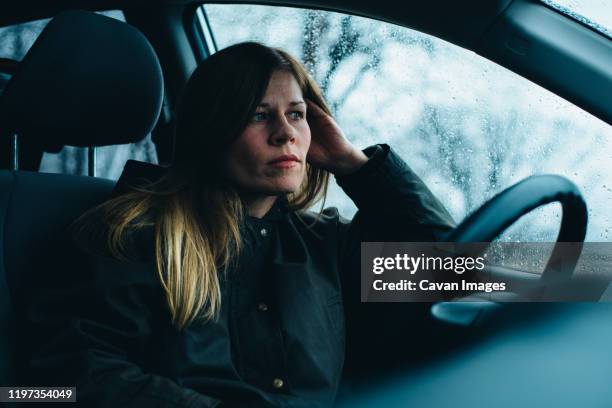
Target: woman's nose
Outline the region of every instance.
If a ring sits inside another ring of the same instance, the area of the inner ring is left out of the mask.
[[[289,123],[286,118],[282,117],[277,122],[276,127],[271,135],[271,139],[274,144],[281,144],[287,142],[287,141],[292,142],[295,140],[295,130]]]

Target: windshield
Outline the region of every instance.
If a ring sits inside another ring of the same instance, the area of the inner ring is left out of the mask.
[[[541,0],[542,2],[571,17],[612,38],[612,3],[608,0]]]

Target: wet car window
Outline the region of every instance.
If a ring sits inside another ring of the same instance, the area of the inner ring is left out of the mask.
[[[542,2],[559,11],[607,35],[612,38],[612,8],[609,0],[541,0]]]
[[[347,137],[360,147],[382,142],[390,144],[423,179],[458,221],[503,189],[533,174],[553,173],[565,176],[578,185],[589,205],[588,241],[612,241],[612,215],[609,209],[612,201],[612,174],[608,170],[612,161],[612,127],[545,89],[474,53],[429,35],[402,27],[369,19],[329,12],[255,5],[207,5],[202,7],[218,49],[240,41],[254,40],[283,48],[301,58],[322,89]],[[499,238],[505,241],[555,241],[562,211],[559,205],[551,204],[528,214]],[[351,217],[357,208],[334,183],[325,205],[337,206],[344,216]]]
[[[149,136],[137,144],[99,147],[96,149],[97,171],[96,176],[111,179],[118,179],[125,163],[129,159],[133,159],[155,163],[158,161],[155,149]],[[16,60],[21,60],[50,19],[44,19],[0,28],[0,57]],[[81,148],[66,146],[58,153],[44,153],[40,168],[40,172],[86,175],[88,170],[87,154],[87,148]],[[99,13],[125,22],[124,14],[118,10],[102,11]],[[2,84],[7,80],[6,75]]]

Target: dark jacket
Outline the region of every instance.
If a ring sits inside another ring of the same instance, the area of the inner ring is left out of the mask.
[[[27,319],[35,333],[36,343],[29,365],[39,385],[76,385],[77,400],[90,406],[131,407],[223,407],[325,407],[333,404],[338,388],[344,362],[345,340],[345,314],[351,314],[352,305],[358,303],[360,241],[427,241],[439,239],[454,226],[452,219],[421,181],[389,146],[381,144],[363,150],[371,158],[355,173],[337,178],[338,183],[360,209],[352,222],[340,217],[336,208],[326,208],[318,224],[309,228],[316,214],[288,210],[286,198],[279,200],[263,218],[248,217],[244,230],[246,247],[236,269],[227,275],[221,274],[222,306],[219,321],[195,322],[180,332],[171,325],[164,292],[155,269],[152,228],[144,229],[133,240],[133,256],[123,261],[93,253],[74,252],[63,261],[71,265],[33,290]]]

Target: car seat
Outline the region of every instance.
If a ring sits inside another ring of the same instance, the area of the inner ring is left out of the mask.
[[[20,64],[0,97],[0,139],[6,150],[13,135],[31,151],[58,151],[64,146],[101,146],[135,142],[143,139],[151,130],[159,117],[163,96],[163,79],[160,65],[152,46],[140,32],[128,24],[91,12],[69,10],[51,20]],[[83,176],[40,173],[4,168],[0,175],[0,386],[16,386],[17,344],[21,342],[19,331],[20,291],[25,290],[33,272],[62,273],[45,265],[44,255],[71,222],[86,210],[108,199],[115,185],[114,181]]]

